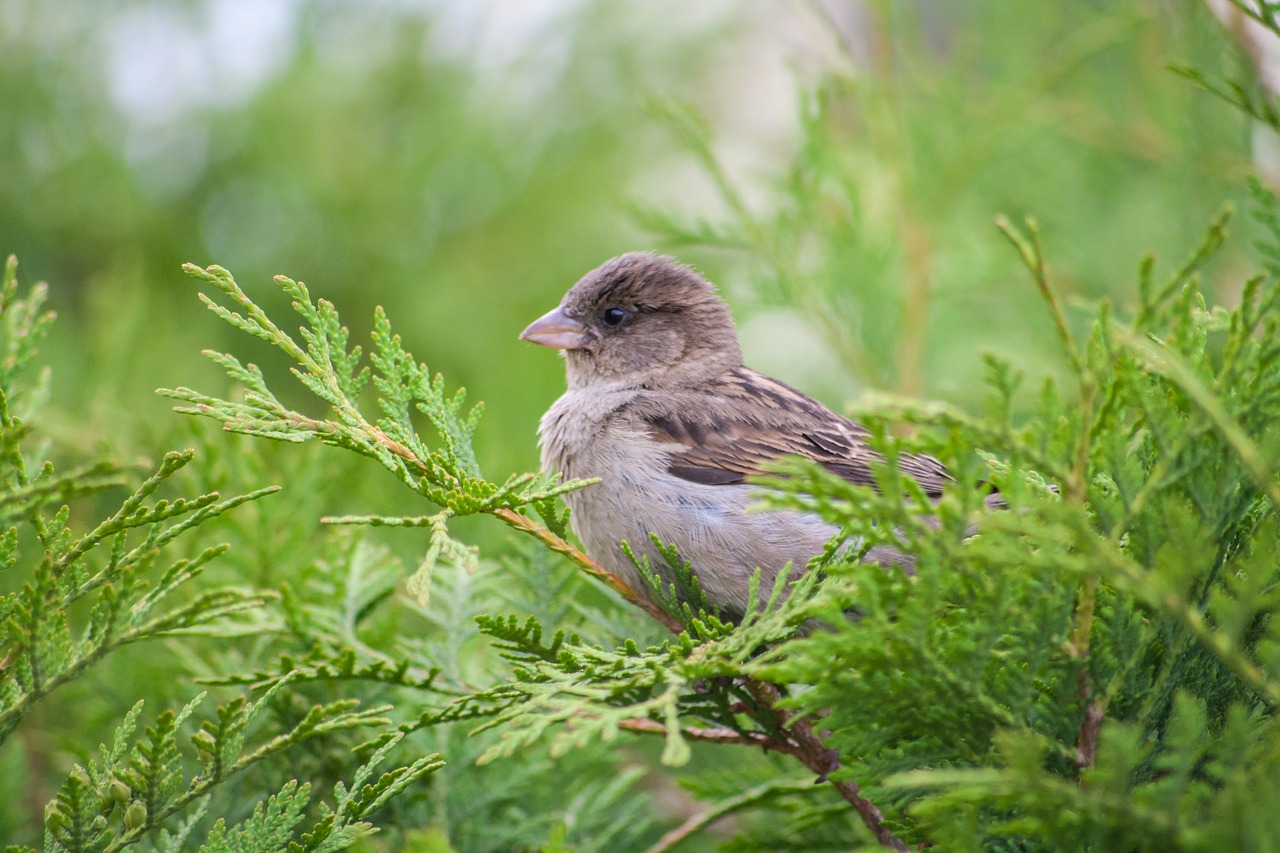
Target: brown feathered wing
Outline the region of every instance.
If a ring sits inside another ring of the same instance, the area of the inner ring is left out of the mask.
[[[690,482],[709,485],[743,484],[748,476],[764,473],[766,464],[788,454],[810,459],[844,479],[863,485],[878,486],[870,466],[884,457],[866,446],[867,429],[833,413],[820,403],[789,386],[744,367],[729,372],[695,394],[691,392],[638,397],[634,405],[653,439],[670,449],[669,473]],[[953,479],[939,461],[924,454],[899,455],[899,469],[922,486],[926,493],[936,498]]]

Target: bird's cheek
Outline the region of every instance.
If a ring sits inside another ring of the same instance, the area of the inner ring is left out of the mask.
[[[687,343],[683,335],[673,329],[666,329],[650,336],[649,344],[645,349],[646,356],[652,364],[663,365],[670,365],[684,357],[688,349]]]

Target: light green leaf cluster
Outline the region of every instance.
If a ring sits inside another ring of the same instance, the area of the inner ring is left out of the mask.
[[[531,504],[543,504],[566,491],[583,486],[581,482],[558,483],[543,474],[517,474],[499,485],[483,478],[470,443],[483,408],[478,405],[464,411],[465,390],[447,394],[443,376],[431,372],[406,351],[382,310],[376,311],[368,366],[362,364],[362,347],[348,347],[349,333],[332,304],[322,299],[313,302],[304,284],[280,276],[276,280],[305,324],[299,331],[305,346],[300,346],[246,295],[228,271],[217,266],[203,270],[187,264],[187,272],[222,292],[236,308],[227,308],[202,293],[201,297],[215,314],[237,328],[274,345],[295,362],[291,372],[328,410],[319,419],[288,408],[268,389],[261,370],[224,353],[205,353],[245,389],[243,401],[221,400],[183,388],[160,392],[188,404],[177,410],[215,418],[229,431],[293,442],[319,440],[375,459],[412,490],[446,510],[423,520],[348,516],[335,522],[431,527],[433,542],[414,582],[415,595],[426,600],[431,570],[440,558],[474,569],[475,551],[449,537],[445,521],[452,516],[517,510]],[[358,397],[370,380],[378,393],[379,418],[365,418]],[[415,415],[423,415],[440,443],[430,447],[414,426]]]
[[[785,704],[822,718],[854,779],[878,786],[872,799],[912,817],[899,831],[905,839],[981,851],[1003,839],[1021,849],[1080,847],[1146,850],[1254,849],[1280,832],[1270,813],[1240,814],[1242,791],[1264,800],[1280,797],[1269,757],[1280,739],[1274,716],[1280,694],[1280,635],[1275,622],[1280,495],[1275,413],[1280,410],[1280,291],[1273,266],[1246,284],[1238,306],[1207,308],[1196,274],[1223,242],[1225,218],[1219,218],[1187,262],[1157,286],[1150,261],[1142,266],[1141,302],[1131,321],[1100,308],[1086,339],[1074,340],[1051,292],[1036,233],[1009,232],[1048,301],[1079,387],[1073,394],[1046,384],[1034,414],[1013,427],[1012,396],[1019,379],[1008,365],[993,361],[986,418],[882,397],[857,412],[873,427],[873,444],[889,461],[879,474],[879,491],[853,485],[812,466],[795,466],[773,481],[767,505],[814,511],[870,544],[892,544],[917,558],[911,576],[831,557],[813,606],[830,627],[759,655],[747,669],[765,680],[809,685]],[[905,447],[933,451],[957,473],[961,484],[936,504],[911,489],[892,464]],[[1274,195],[1254,185],[1258,218],[1271,227],[1263,252],[1272,257],[1280,243]],[[930,437],[907,443],[888,434],[890,422],[934,427]],[[999,486],[1006,508],[992,512],[981,499],[980,480]]]
[[[42,704],[58,703],[56,690],[82,677],[122,646],[168,637],[201,635],[223,639],[261,630],[261,610],[276,594],[224,585],[204,590],[192,589],[207,567],[225,553],[227,545],[196,547],[189,557],[167,556],[197,530],[240,506],[278,491],[274,486],[227,498],[214,491],[191,498],[164,499],[157,496],[194,459],[193,451],[173,452],[104,519],[86,530],[76,530],[68,502],[122,487],[131,477],[124,468],[100,462],[62,473],[31,450],[47,373],[30,386],[26,375],[53,315],[41,312],[43,285],[19,295],[15,260],[9,258],[0,291],[6,358],[0,365],[0,424],[5,448],[0,463],[4,484],[0,521],[10,526],[0,532],[0,565],[21,584],[0,599],[4,634],[0,641],[0,744],[21,731],[24,720]],[[177,712],[166,710],[135,740],[143,702],[135,703],[94,759],[73,766],[44,810],[45,853],[93,853],[125,849],[159,830],[157,850],[184,850],[208,812],[211,796],[251,767],[279,762],[287,749],[349,730],[386,726],[386,706],[360,710],[351,699],[313,705],[289,727],[251,747],[245,743],[252,723],[296,675],[291,670],[252,703],[241,695],[218,707],[214,715],[195,726],[191,718],[204,697],[202,693]],[[289,782],[245,821],[230,828],[221,818],[210,831],[204,850],[340,850],[375,831],[367,816],[441,763],[433,756],[420,758],[370,781],[374,766],[384,763],[398,738],[392,737],[354,776],[350,790],[340,784],[334,788],[335,809],[319,804],[317,821],[303,814],[312,786]],[[186,811],[188,817],[171,833],[169,820]]]
[[[1242,739],[1269,742],[1280,683],[1272,614],[1277,539],[1274,417],[1280,402],[1280,293],[1272,268],[1248,282],[1237,306],[1208,308],[1197,276],[1227,239],[1224,213],[1185,262],[1157,283],[1154,261],[1143,262],[1132,320],[1100,306],[1086,335],[1077,337],[1055,294],[1036,227],[1001,224],[1047,306],[1077,387],[1067,392],[1046,382],[1030,417],[1015,416],[1020,376],[1006,361],[988,360],[989,400],[978,418],[945,406],[875,397],[857,413],[871,428],[870,443],[884,456],[875,489],[848,483],[815,466],[788,463],[763,482],[762,505],[819,514],[843,531],[797,583],[782,577],[765,604],[732,626],[708,611],[692,566],[657,542],[675,583],[663,584],[644,562],[658,616],[677,636],[658,643],[593,644],[533,617],[476,615],[479,630],[495,641],[511,668],[488,685],[444,688],[455,697],[400,725],[403,734],[477,720],[478,763],[513,760],[544,741],[553,759],[633,733],[662,737],[661,761],[677,767],[690,761],[694,741],[763,747],[796,760],[833,786],[881,844],[943,843],[980,849],[1000,838],[1035,847],[1067,832],[1047,815],[1074,814],[1080,844],[1116,837],[1149,839],[1148,849],[1200,849],[1196,836],[1178,831],[1178,810],[1195,809],[1204,838],[1243,840],[1271,829],[1228,819],[1234,769],[1206,788],[1201,758]],[[283,280],[307,321],[305,351],[292,345],[221,270],[199,275],[218,284],[245,312],[219,314],[296,356],[304,382],[331,410],[323,422],[283,408],[254,369],[217,357],[247,387],[244,404],[170,391],[231,429],[291,440],[318,438],[376,459],[443,512],[418,518],[342,518],[337,521],[428,528],[428,555],[410,589],[423,602],[422,576],[439,566],[479,568],[476,552],[449,538],[450,515],[488,511],[560,553],[576,554],[562,538],[564,516],[546,503],[564,487],[528,474],[497,487],[480,479],[468,446],[475,419],[405,352],[379,317],[372,361],[383,418],[366,420],[356,399],[362,380],[331,307],[311,307],[304,290]],[[301,677],[362,679],[398,688],[411,684],[409,659],[368,661],[326,651],[305,664]],[[904,449],[931,451],[956,474],[957,486],[935,501],[895,465]],[[764,784],[753,796],[725,793],[710,809],[715,813],[794,802],[792,787]],[[861,563],[842,542],[892,546],[915,557],[913,574]],[[1263,254],[1280,257],[1275,197],[1255,185],[1256,219],[1272,228]],[[416,405],[438,435],[435,447],[417,437],[409,414]],[[931,428],[911,443],[892,437],[891,423]],[[297,666],[289,660],[251,678],[277,683]],[[515,512],[531,504],[548,527]],[[415,684],[439,690],[437,669]],[[1171,793],[1176,765],[1186,785]],[[1222,767],[1244,767],[1233,752]]]

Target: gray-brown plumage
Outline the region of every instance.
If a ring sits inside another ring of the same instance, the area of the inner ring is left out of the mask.
[[[565,351],[568,390],[543,417],[540,428],[543,468],[570,478],[601,478],[601,483],[567,494],[572,525],[591,557],[644,593],[648,589],[618,545],[623,540],[660,570],[666,566],[650,542],[651,531],[691,563],[710,602],[735,619],[746,610],[749,578],[758,565],[766,592],[786,565],[799,572],[837,531],[814,515],[790,511],[750,511],[757,489],[746,481],[768,462],[789,454],[809,458],[849,481],[875,486],[870,464],[880,458],[865,445],[866,430],[795,389],[745,367],[730,312],[708,281],[673,259],[635,252],[611,260],[576,282],[555,310],[529,325],[520,338]],[[925,455],[902,455],[898,465],[933,496],[952,479],[940,462]],[[882,562],[909,562],[904,556],[884,547],[867,556]]]

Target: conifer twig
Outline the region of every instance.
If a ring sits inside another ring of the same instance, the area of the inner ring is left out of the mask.
[[[1073,463],[1064,491],[1067,499],[1082,505],[1086,499],[1086,476],[1095,422],[1094,415],[1098,387],[1088,372],[1088,366],[1067,326],[1066,319],[1049,279],[1036,222],[1028,217],[1026,222],[1027,235],[1022,234],[1005,216],[999,216],[996,222],[998,228],[1014,246],[1036,285],[1049,310],[1056,331],[1079,383],[1083,414],[1073,456]],[[1091,574],[1082,580],[1077,598],[1074,623],[1067,646],[1070,655],[1081,662],[1078,693],[1086,708],[1077,739],[1076,766],[1081,769],[1092,766],[1105,706],[1092,698],[1094,690],[1087,665],[1096,607],[1098,577]]]
[[[1022,234],[1005,215],[996,218],[997,227],[1016,249],[1022,262],[1032,276],[1039,292],[1049,308],[1056,332],[1066,352],[1074,373],[1080,378],[1085,376],[1084,362],[1069,330],[1059,302],[1048,280],[1048,275],[1041,247],[1038,226],[1034,219],[1026,219],[1027,235]]]
[[[882,846],[889,849],[905,851],[907,846],[883,826],[883,815],[876,806],[861,794],[859,786],[855,782],[831,780],[827,777],[839,766],[838,753],[824,745],[814,732],[808,720],[800,717],[790,718],[774,704],[780,695],[774,685],[748,678],[745,686],[762,710],[772,715],[782,736],[771,736],[761,733],[741,733],[727,728],[683,727],[680,734],[691,740],[728,744],[755,745],[763,749],[793,756],[818,775],[818,781],[829,781],[845,800],[851,804]],[[633,732],[668,736],[667,728],[654,720],[621,720],[619,728]],[[677,836],[686,826],[680,827],[668,834],[679,840],[711,821],[690,819],[690,829]],[[663,847],[662,842],[652,850],[667,850],[673,841]]]
[[[1077,741],[1077,751],[1075,761],[1077,768],[1083,770],[1093,766],[1098,743],[1098,738],[1105,711],[1103,703],[1097,700],[1088,702],[1079,730]],[[1086,683],[1086,689],[1091,690]]]
[[[582,551],[544,526],[522,514],[506,508],[497,508],[488,512],[515,529],[533,536],[553,551],[567,557],[587,573],[612,588],[631,604],[643,610],[674,633],[680,634],[685,629],[675,618],[668,614],[616,575],[608,571]]]
[[[754,679],[748,679],[745,686],[757,703],[772,714],[780,730],[786,732],[790,740],[794,740],[798,748],[793,754],[822,780],[829,781],[847,802],[851,804],[864,823],[884,848],[906,852],[907,846],[883,825],[883,815],[875,804],[862,795],[857,782],[829,779],[829,774],[839,767],[839,754],[824,745],[814,732],[806,718],[788,718],[786,712],[775,707],[780,695],[775,685]]]
[[[718,820],[734,812],[751,805],[775,793],[792,791],[799,793],[812,788],[807,782],[792,781],[788,782],[771,781],[751,788],[735,796],[725,799],[711,808],[693,815],[681,825],[663,835],[656,843],[647,849],[645,853],[666,853],[684,840]]]
[[[715,728],[691,726],[687,726],[680,729],[681,735],[690,740],[715,743],[759,746],[764,750],[799,756],[800,746],[792,741],[779,739],[757,732],[739,732],[732,729],[720,727]],[[666,727],[652,720],[641,719],[620,720],[618,727],[631,732],[667,736],[668,732]]]
[[[553,551],[567,557],[587,573],[612,588],[631,604],[643,610],[673,632],[678,634],[685,629],[680,623],[616,575],[606,570],[597,562],[573,545],[549,529],[526,516],[507,508],[500,507],[486,511],[514,529],[533,536]],[[411,450],[393,439],[380,429],[371,426],[371,432],[380,445],[398,457],[424,471],[428,468]]]

